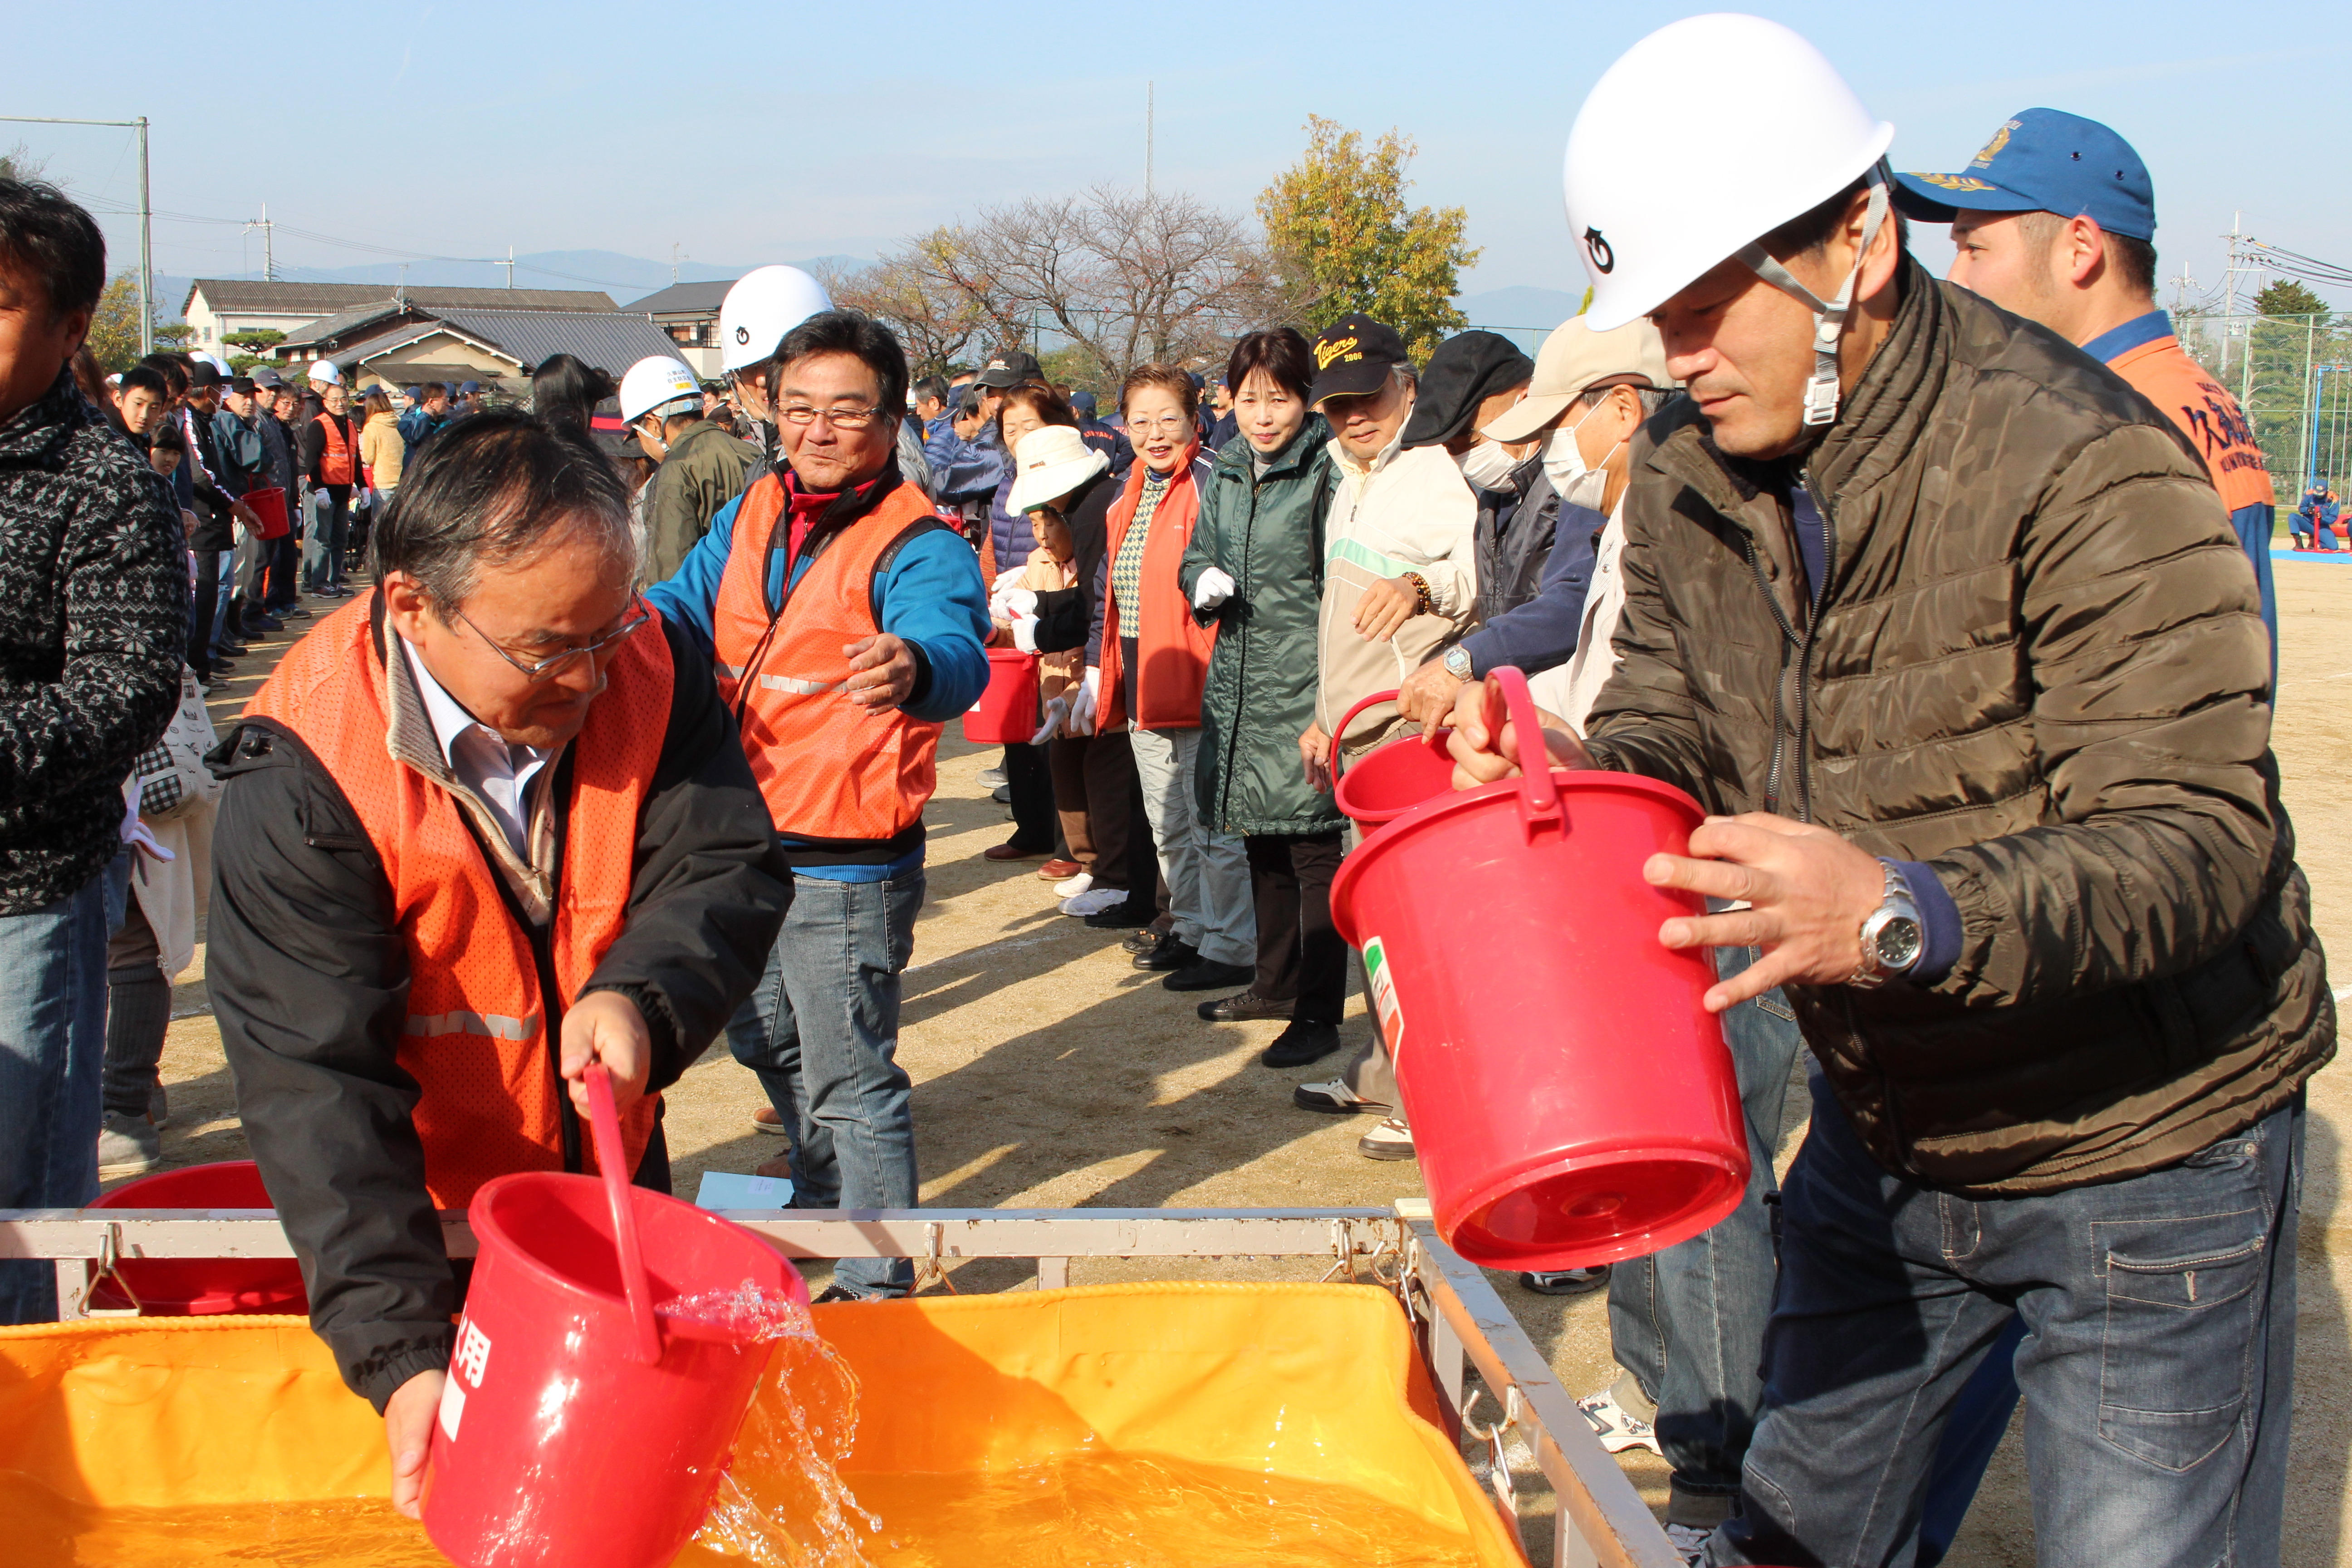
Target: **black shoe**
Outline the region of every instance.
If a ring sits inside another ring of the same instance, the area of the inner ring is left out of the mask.
[[[1521,1287],[1534,1293],[1556,1297],[1581,1295],[1606,1286],[1610,1278],[1611,1265],[1553,1271],[1520,1272],[1517,1278]]]
[[[247,645],[233,640],[225,640],[215,643],[215,647],[217,658],[232,659],[247,656],[252,650]]]
[[[1130,953],[1139,954],[1150,952],[1157,945],[1164,932],[1152,929],[1152,922],[1147,922],[1122,941],[1121,948]]]
[[[1157,913],[1148,902],[1139,909],[1131,900],[1129,903],[1086,916],[1085,922],[1089,928],[1104,930],[1125,930],[1148,927]]]
[[[209,678],[215,679],[232,675],[236,668],[234,662],[225,658],[216,658],[210,664]]]
[[[312,611],[299,605],[286,605],[276,613],[289,619],[312,618]]]
[[[1255,975],[1255,964],[1232,964],[1199,958],[1191,963],[1166,975],[1162,981],[1163,988],[1178,992],[1220,990],[1249,982]]]
[[[1262,1064],[1272,1068],[1290,1068],[1312,1063],[1336,1051],[1340,1044],[1337,1025],[1306,1020],[1293,1020],[1259,1058]]]
[[[252,616],[246,618],[244,635],[249,638],[257,635],[264,637],[273,635],[281,630],[284,623],[274,616]]]
[[[997,804],[1010,804],[1011,795],[1009,784],[995,786],[992,793],[992,797]]]
[[[827,1285],[825,1289],[814,1298],[812,1304],[826,1304],[859,1301],[866,1299],[838,1284]]]
[[[1294,1013],[1295,1002],[1263,997],[1252,991],[1244,992],[1198,1004],[1196,1013],[1202,1020],[1212,1022],[1234,1022],[1262,1019],[1289,1019]]]
[[[1160,938],[1152,947],[1134,957],[1133,965],[1137,970],[1167,973],[1181,970],[1200,961],[1198,953],[1192,945],[1176,938],[1171,933]]]

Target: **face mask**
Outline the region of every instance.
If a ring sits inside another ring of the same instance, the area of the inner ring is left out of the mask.
[[[1574,436],[1578,428],[1600,410],[1598,404],[1572,425],[1562,426],[1549,434],[1544,449],[1543,463],[1548,477],[1565,503],[1600,511],[1608,484],[1607,461],[1618,449],[1614,446],[1600,466],[1587,466]]]
[[[1456,458],[1464,478],[1473,487],[1491,491],[1507,491],[1516,489],[1510,479],[1518,463],[1503,446],[1490,439],[1481,441]]]

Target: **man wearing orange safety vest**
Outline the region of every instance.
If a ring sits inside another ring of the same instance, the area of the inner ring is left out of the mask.
[[[227,782],[217,826],[206,975],[251,1148],[302,1266],[314,1324],[352,1386],[385,1414],[396,1505],[412,1512],[460,1295],[434,1210],[463,1210],[483,1183],[509,1172],[594,1169],[581,1134],[582,1073],[592,1059],[612,1070],[635,1181],[666,1192],[669,1177],[658,1092],[679,1077],[751,991],[791,894],[757,787],[700,651],[637,595],[626,492],[585,438],[516,412],[457,424],[421,454],[372,543],[381,588],[322,622],[285,658],[212,760]]]
[[[719,679],[793,874],[793,907],[755,992],[728,1027],[733,1054],[758,1075],[772,1102],[758,1130],[789,1135],[795,1205],[811,1208],[907,1208],[919,1201],[908,1078],[895,1062],[900,986],[925,887],[923,809],[933,791],[935,752],[942,721],[970,708],[987,683],[988,595],[971,549],[896,466],[896,438],[908,380],[904,353],[887,329],[855,311],[826,310],[784,325],[767,376],[782,458],[719,513],[675,576],[646,592],[663,615],[709,639]],[[843,1260],[822,1300],[903,1295],[913,1277],[905,1259]]]
[[[2130,143],[2101,122],[2048,109],[2027,109],[2003,124],[1966,169],[1957,174],[1895,174],[1893,204],[1915,220],[1949,223],[1957,252],[1948,278],[2004,309],[2058,332],[2140,393],[2177,426],[2203,462],[2254,570],[2276,674],[2276,612],[2270,548],[2274,522],[2275,492],[2252,427],[2235,398],[2185,352],[2154,298],[2156,224],[2151,176]]]

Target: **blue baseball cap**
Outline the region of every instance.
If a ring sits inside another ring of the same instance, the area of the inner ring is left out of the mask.
[[[2143,161],[2123,138],[2103,123],[2051,109],[2025,110],[2004,123],[1961,173],[1953,174],[1905,173],[1895,175],[1895,205],[1906,216],[1921,222],[1951,222],[1958,210],[2006,212],[2037,210],[2095,219],[2105,232],[2151,242],[2156,226],[2152,183]]]

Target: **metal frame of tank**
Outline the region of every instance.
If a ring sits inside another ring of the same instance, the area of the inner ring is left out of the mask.
[[[724,1216],[763,1236],[793,1258],[908,1258],[917,1262],[919,1285],[954,1262],[982,1258],[1034,1259],[1038,1289],[1066,1286],[1071,1258],[1330,1259],[1326,1276],[1374,1283],[1393,1292],[1413,1321],[1422,1353],[1452,1427],[1486,1458],[1486,1481],[1507,1521],[1520,1530],[1520,1501],[1510,1438],[1515,1434],[1556,1499],[1553,1568],[1681,1568],[1683,1560],[1481,1270],[1442,1243],[1424,1203],[1405,1201],[1390,1209],[1036,1209],[825,1211],[734,1210]],[[85,1317],[89,1263],[131,1258],[286,1258],[293,1251],[271,1210],[0,1210],[0,1258],[56,1260],[62,1318]],[[443,1214],[444,1239],[451,1257],[473,1257],[477,1244],[463,1215]]]

